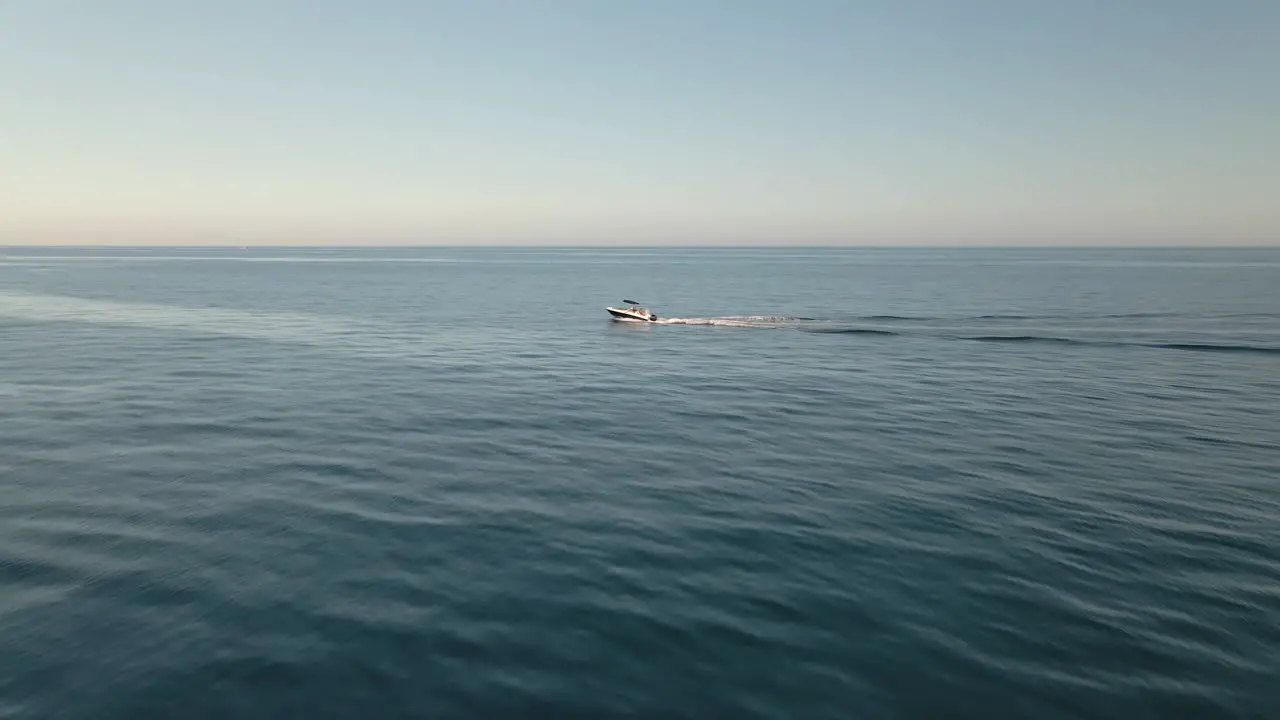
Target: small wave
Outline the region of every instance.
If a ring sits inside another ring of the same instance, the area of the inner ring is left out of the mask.
[[[1280,354],[1280,347],[1245,345],[1231,345],[1188,343],[1149,343],[1142,346],[1154,348],[1204,352],[1243,353],[1264,354],[1271,355]]]
[[[1051,336],[1017,335],[1018,336],[984,335],[982,336],[966,336],[959,339],[981,342],[1031,343],[1076,344],[1097,344],[1087,341]]]
[[[934,316],[926,315],[916,316],[889,314],[880,314],[861,316],[860,320],[895,322],[952,322],[1001,320],[1006,321],[1059,320],[1091,320],[1102,319],[1109,320],[1196,317],[1186,313],[1160,312],[1135,312],[1131,313],[1057,313],[1035,314],[995,313],[951,316],[939,315]],[[1227,318],[1272,317],[1272,313],[1230,313],[1214,315],[1215,318]]]
[[[870,335],[893,336],[899,335],[901,333],[889,330],[865,328],[813,328],[811,329],[804,329],[805,332],[820,334],[847,334]]]
[[[1013,336],[985,335],[987,336],[966,336],[959,339],[982,342],[1025,343],[1038,343],[1064,345],[1095,346],[1122,346],[1204,352],[1242,353],[1265,354],[1269,355],[1280,354],[1280,347],[1249,345],[1237,345],[1198,343],[1149,343],[1108,340],[1097,340],[1044,336],[1025,335]]]
[[[1269,312],[1241,312],[1207,313],[1161,312],[1083,313],[1031,314],[981,314],[964,319],[985,320],[1090,320],[1098,319],[1111,320],[1173,318],[1200,319],[1239,319],[1280,317],[1280,314]]]
[[[1168,313],[1092,314],[1088,313],[1058,314],[1016,314],[996,313],[994,314],[962,315],[951,316],[943,315],[928,315],[914,316],[890,314],[879,314],[860,316],[859,320],[894,322],[955,322],[1001,320],[1015,321],[1044,320],[1144,318],[1171,316],[1175,315]]]

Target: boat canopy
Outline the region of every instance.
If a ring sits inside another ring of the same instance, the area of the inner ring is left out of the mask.
[[[624,299],[624,303],[632,305],[636,305],[638,304],[636,301]]]

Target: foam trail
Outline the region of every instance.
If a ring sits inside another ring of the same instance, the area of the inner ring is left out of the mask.
[[[200,308],[13,292],[0,292],[0,316],[21,320],[129,325],[251,338],[306,342],[357,332],[361,327],[357,324],[337,319],[305,314],[273,312],[269,313],[210,307]]]
[[[779,316],[758,315],[754,316],[732,316],[697,318],[660,318],[656,324],[712,326],[754,328],[780,328],[793,327],[800,323],[811,319],[791,316]]]
[[[340,317],[281,312],[255,312],[226,308],[198,308],[135,302],[127,302],[7,291],[0,293],[0,318],[22,321],[78,323],[142,327],[200,335],[231,337],[297,345],[338,349],[342,351],[383,358],[394,357],[410,360],[422,360],[426,347],[422,338],[401,328],[354,321]]]

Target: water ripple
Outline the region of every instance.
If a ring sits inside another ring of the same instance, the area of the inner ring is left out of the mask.
[[[1207,281],[1170,289],[1135,264],[1130,284],[1081,268],[1090,291],[1052,297],[1054,265],[1021,264],[1016,278],[987,263],[941,266],[869,262],[861,255],[773,263],[757,253],[726,271],[712,253],[664,266],[660,252],[641,263],[512,257],[462,263],[310,262],[60,262],[60,272],[31,274],[24,261],[0,269],[0,577],[0,717],[815,717],[1264,718],[1276,707],[1275,658],[1280,655],[1280,491],[1276,440],[1272,274],[1215,263],[1187,266]],[[637,332],[616,327],[577,297],[645,282],[664,288],[689,316]],[[501,315],[512,297],[547,297],[547,314],[535,324]]]

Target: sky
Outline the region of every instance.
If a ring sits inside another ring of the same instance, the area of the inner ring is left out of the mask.
[[[0,0],[0,244],[674,244],[1025,245],[1280,244],[1280,3],[1273,0],[694,0],[307,0]]]

